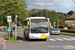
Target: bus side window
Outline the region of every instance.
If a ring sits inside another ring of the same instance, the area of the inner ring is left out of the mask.
[[[25,23],[25,26],[27,26],[27,21],[23,22]]]

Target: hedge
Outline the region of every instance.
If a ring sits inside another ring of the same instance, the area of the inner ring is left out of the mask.
[[[74,33],[75,33],[75,30],[69,30],[71,29],[67,30],[59,30],[62,32]]]

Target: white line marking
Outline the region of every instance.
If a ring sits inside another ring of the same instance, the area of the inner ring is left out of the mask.
[[[5,48],[6,50],[6,46],[4,42],[4,50]],[[5,43],[6,40],[4,40]]]
[[[4,49],[7,49],[5,47],[5,43],[4,45]]]
[[[57,41],[51,38],[48,40],[55,41]]]
[[[64,41],[63,39],[57,38],[55,38],[57,39],[55,40]]]
[[[62,38],[65,40],[71,41],[73,40],[66,38]]]
[[[73,40],[75,40],[75,38],[70,38]]]

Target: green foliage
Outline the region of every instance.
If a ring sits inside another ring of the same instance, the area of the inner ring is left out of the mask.
[[[75,34],[74,33],[62,32],[61,33],[61,34],[70,35],[74,35],[75,37]]]
[[[67,30],[61,30],[61,32],[66,32],[71,33],[75,33],[75,30],[69,30],[71,29]]]
[[[27,10],[23,8],[27,8],[26,1],[24,0],[1,0],[0,5],[0,22],[1,20],[0,25],[6,25],[7,23],[7,16],[11,16],[12,18],[12,22],[14,22],[15,16],[16,14],[18,17],[18,22],[19,20],[22,25],[22,21],[27,17],[29,17],[29,14]]]
[[[15,39],[15,35],[11,36],[13,37],[10,37],[10,40],[14,40]],[[6,34],[5,37],[6,40],[8,40],[9,38],[8,34]],[[17,39],[23,39],[19,36],[17,36]]]
[[[71,16],[71,15],[75,12],[71,10],[71,12],[70,10],[67,14]]]
[[[13,42],[17,42],[19,40],[9,40],[5,41],[6,43]]]
[[[65,18],[66,14],[62,13],[57,13],[56,11],[47,9],[38,9],[34,8],[30,10],[29,13],[31,17],[38,17],[39,16],[40,18],[42,12],[42,16],[45,17],[49,18],[52,24],[54,23],[52,22],[56,22],[57,24],[57,19],[59,18],[59,25],[63,25],[65,22],[66,16]],[[60,17],[58,17],[58,16],[59,16]]]
[[[5,36],[6,41],[7,39],[8,41],[9,37],[7,33]],[[14,34],[11,38],[10,36],[11,41],[13,39],[15,39],[15,35]]]
[[[4,32],[7,32],[7,30],[4,26]]]
[[[71,25],[73,26],[69,26],[71,27],[75,27],[75,25]]]
[[[69,26],[66,22],[64,25],[65,26]]]

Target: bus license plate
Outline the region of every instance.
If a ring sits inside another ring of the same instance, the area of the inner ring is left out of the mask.
[[[45,38],[46,33],[42,33],[42,39],[46,39]]]

